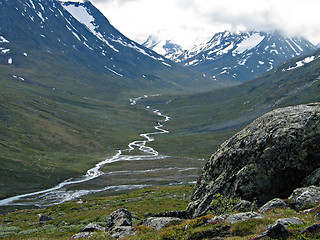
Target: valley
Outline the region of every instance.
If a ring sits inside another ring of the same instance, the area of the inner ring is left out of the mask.
[[[287,38],[275,32],[269,33],[254,31],[243,33],[221,32],[214,35],[210,41],[184,52],[178,45],[166,40],[168,50],[179,50],[179,58],[169,59],[122,35],[91,2],[24,0],[14,1],[0,0],[0,162],[0,201],[3,205],[2,210],[7,211],[17,208],[41,207],[91,195],[91,197],[112,195],[147,186],[176,185],[195,182],[205,162],[223,142],[256,118],[277,107],[320,101],[320,71],[319,52],[313,44],[301,38]],[[151,97],[133,98],[145,94]]]
[[[146,140],[136,140],[128,144],[129,149],[120,150],[113,156],[98,163],[94,167],[87,170],[86,174],[82,176],[68,179],[49,189],[24,194],[0,200],[0,207],[4,207],[12,205],[19,207],[31,206],[42,207],[53,205],[80,198],[83,196],[90,195],[106,191],[108,195],[113,195],[117,192],[157,185],[175,185],[195,183],[197,177],[197,173],[201,168],[205,159],[200,159],[176,157],[161,155],[154,149],[146,145],[156,139],[152,136],[169,133],[169,131],[165,130],[163,124],[170,120],[170,117],[163,114],[158,109],[152,109],[148,105],[145,110],[158,116],[157,124],[153,127],[157,132],[144,133],[139,135]],[[145,95],[141,97],[130,99],[132,106],[136,105],[137,101],[149,98]]]

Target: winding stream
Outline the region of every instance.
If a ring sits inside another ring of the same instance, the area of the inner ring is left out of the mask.
[[[151,109],[149,106],[145,109],[152,112],[161,118],[154,127],[155,132],[139,134],[144,140],[137,140],[128,144],[128,149],[120,150],[112,157],[100,162],[90,169],[81,177],[69,179],[51,188],[44,190],[20,195],[0,200],[0,206],[18,205],[46,206],[60,203],[78,198],[85,195],[108,191],[118,191],[144,187],[153,185],[153,181],[159,180],[159,176],[146,177],[150,179],[133,181],[135,175],[147,174],[157,172],[168,172],[173,171],[176,173],[181,173],[196,170],[202,166],[194,167],[195,163],[191,166],[184,166],[184,162],[179,165],[169,166],[172,161],[169,156],[161,155],[154,149],[145,144],[154,141],[153,135],[169,133],[169,131],[163,129],[163,123],[169,121],[170,117],[163,114],[157,109]],[[160,167],[147,169],[142,168],[137,170],[133,170],[129,167],[121,171],[107,172],[102,171],[101,168],[109,164],[117,162],[127,162],[138,161],[145,165],[146,161],[159,161],[151,167],[158,165]],[[122,182],[120,177],[126,174],[131,174],[129,180],[133,175],[132,180]],[[146,96],[130,99],[130,104],[135,105],[140,99],[149,97],[145,95]],[[193,180],[197,178],[192,175],[188,181]],[[167,158],[167,163],[160,162]],[[186,177],[180,177],[183,182]],[[139,152],[133,154],[134,150]],[[177,181],[175,178],[170,181]],[[111,185],[116,179],[117,182]]]

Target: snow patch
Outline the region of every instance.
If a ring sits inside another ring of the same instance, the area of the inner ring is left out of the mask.
[[[234,48],[234,43],[232,43],[225,48],[217,52],[216,55],[222,55],[227,53],[232,49]]]
[[[13,62],[13,59],[10,57],[8,60],[8,64],[10,64],[10,66]]]
[[[243,53],[243,52],[251,49],[258,45],[265,37],[260,35],[259,33],[255,33],[248,38],[244,40],[240,43],[239,43],[237,47],[233,52],[233,54],[238,54]]]
[[[90,32],[92,33],[99,39],[105,43],[112,49],[116,52],[119,52],[119,50],[117,49],[106,40],[101,33],[97,31],[98,26],[99,27],[95,22],[95,20],[93,16],[91,15],[90,14],[85,7],[86,6],[80,5],[76,6],[71,4],[69,5],[65,5],[64,3],[63,7],[78,21],[87,27]]]
[[[122,77],[123,77],[123,75],[105,66],[105,68],[114,74],[119,76]]]
[[[10,52],[10,49],[8,49],[0,47],[0,52],[1,54],[5,54]]]
[[[162,62],[162,64],[166,65],[164,66],[173,67],[171,65],[165,62]]]
[[[0,43],[9,43],[9,41],[2,36],[0,36]]]
[[[199,62],[198,58],[197,60],[196,58],[195,60],[193,60],[189,62],[185,63],[185,66],[189,66],[194,65],[194,66],[198,64]]]
[[[41,12],[37,12],[38,17],[43,21],[41,22],[45,22],[45,19],[43,17]]]
[[[313,62],[311,61],[315,60],[315,56],[309,56],[311,57],[306,57],[306,58],[297,62],[296,61],[296,65],[292,67],[286,68],[288,69],[284,69],[281,71],[289,71],[299,67],[301,67],[308,63]]]
[[[24,78],[19,76],[14,75],[11,77],[18,79],[22,81],[26,81],[25,80]]]

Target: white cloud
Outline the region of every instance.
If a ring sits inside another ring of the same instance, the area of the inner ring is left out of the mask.
[[[149,34],[161,34],[174,39],[177,43],[181,44],[186,48],[198,43],[207,41],[217,32],[227,30],[233,31],[242,30],[260,30],[264,31],[279,30],[289,35],[297,35],[305,37],[314,43],[320,42],[320,17],[319,13],[320,5],[320,0],[243,0],[241,1],[235,0],[128,0],[90,0],[98,8],[99,8],[114,26],[125,35],[132,39],[141,43],[146,39]]]

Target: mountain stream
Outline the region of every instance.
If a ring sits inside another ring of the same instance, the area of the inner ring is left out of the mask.
[[[66,180],[51,188],[40,191],[15,196],[0,200],[0,206],[10,206],[14,205],[29,206],[27,205],[42,207],[61,203],[67,201],[77,199],[85,195],[109,192],[111,194],[116,192],[156,185],[168,185],[186,183],[194,183],[198,176],[198,171],[203,165],[202,159],[198,159],[174,157],[159,154],[156,150],[146,145],[154,140],[154,135],[170,133],[163,128],[163,124],[171,119],[169,116],[165,115],[158,110],[147,106],[146,110],[150,111],[161,119],[157,121],[154,127],[155,132],[139,134],[145,140],[137,140],[128,144],[128,149],[120,150],[113,156],[100,162],[87,171],[85,175],[79,177]],[[130,99],[130,104],[135,105],[141,99],[149,97],[145,95],[146,96]]]

